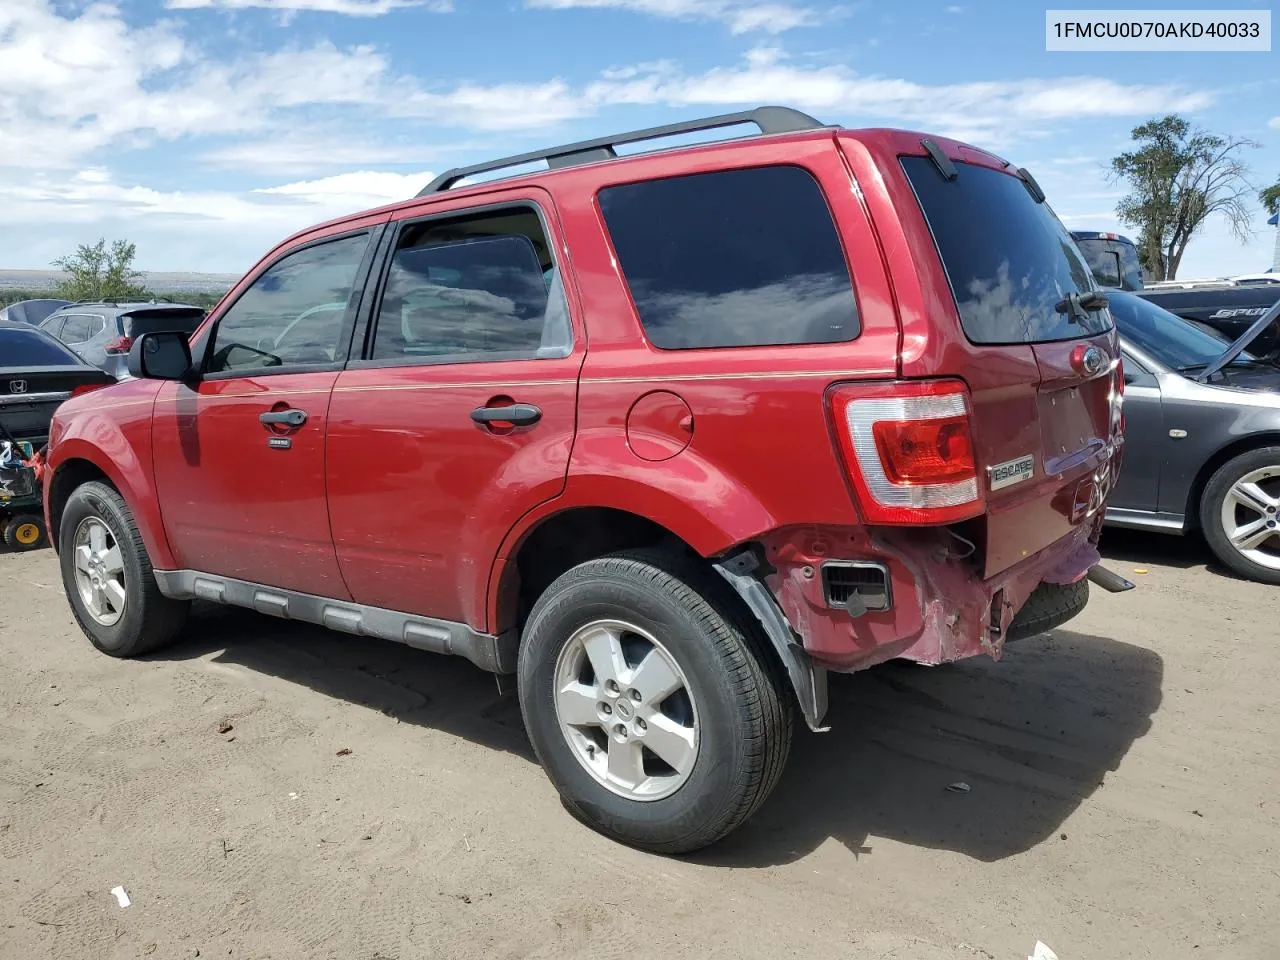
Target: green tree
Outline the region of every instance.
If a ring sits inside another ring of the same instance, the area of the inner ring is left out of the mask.
[[[1280,213],[1280,177],[1275,184],[1264,189],[1259,192],[1259,198],[1269,216]]]
[[[1111,159],[1113,179],[1126,182],[1131,190],[1116,206],[1120,221],[1138,229],[1141,261],[1156,280],[1175,279],[1188,243],[1212,216],[1225,217],[1234,235],[1243,243],[1252,235],[1247,197],[1253,190],[1248,178],[1248,169],[1240,157],[1241,150],[1258,145],[1244,138],[1218,136],[1194,127],[1181,116],[1169,115],[1134,127],[1131,135],[1136,147]]]
[[[100,238],[95,245],[80,244],[75,253],[54,260],[53,265],[62,269],[67,276],[56,285],[56,296],[71,300],[122,300],[143,298],[149,295],[144,286],[136,282],[143,276],[133,266],[136,251],[135,244],[122,239],[114,240],[108,248],[105,238]]]

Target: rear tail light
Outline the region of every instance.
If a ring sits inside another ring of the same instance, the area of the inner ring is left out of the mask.
[[[83,384],[73,387],[71,391],[70,398],[74,398],[94,391],[102,388],[107,384],[99,383],[97,384]]]
[[[976,516],[984,510],[972,438],[968,391],[962,382],[937,380],[838,386],[830,393],[830,402],[841,451],[867,522],[889,524],[945,524]]]
[[[128,354],[132,346],[132,338],[128,336],[122,336],[108,342],[104,348],[106,354],[115,356]]]

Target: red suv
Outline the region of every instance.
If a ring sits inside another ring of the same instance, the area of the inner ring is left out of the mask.
[[[72,611],[93,644],[114,657],[143,654],[175,638],[195,598],[465,657],[488,672],[515,674],[525,723],[537,755],[574,813],[608,836],[655,851],[691,851],[723,837],[760,806],[783,770],[795,714],[822,730],[828,670],[852,672],[898,656],[933,665],[983,653],[998,658],[1003,642],[1058,625],[1085,606],[1089,578],[1115,589],[1094,548],[1121,446],[1121,375],[1113,323],[1086,264],[1028,172],[962,143],[894,130],[840,130],[786,108],[770,108],[588,141],[448,172],[412,200],[322,225],[285,240],[240,281],[194,334],[148,332],[132,347],[130,380],[64,404],[52,425],[45,498]],[[619,157],[618,145],[753,123],[760,135]],[[548,169],[475,184],[459,181],[535,161]]]

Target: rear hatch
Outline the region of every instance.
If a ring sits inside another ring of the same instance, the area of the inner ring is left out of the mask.
[[[103,371],[85,364],[59,343],[32,328],[0,327],[0,425],[17,439],[28,440],[38,447],[46,441],[52,416],[57,407],[79,388],[102,386],[114,382],[113,377]]]
[[[904,375],[956,376],[968,383],[973,405],[973,438],[987,510],[977,532],[987,578],[1048,546],[1097,513],[1114,480],[1109,471],[1119,423],[1119,353],[1112,322],[1085,260],[1031,178],[987,155],[950,143],[941,157],[903,156],[899,161],[938,255],[916,266],[938,312],[921,332],[930,345],[903,359]]]

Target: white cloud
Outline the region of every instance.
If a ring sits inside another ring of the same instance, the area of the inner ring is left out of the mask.
[[[1280,115],[1271,119],[1268,125],[1273,129],[1280,130]]]
[[[253,190],[254,195],[288,197],[302,202],[324,206],[339,206],[350,212],[411,198],[434,178],[434,174],[430,172],[403,174],[368,170],[341,174],[316,180],[295,182],[279,186]]]
[[[673,62],[644,63],[607,70],[583,84],[552,76],[527,82],[438,84],[399,72],[381,49],[328,42],[215,58],[187,38],[178,20],[135,27],[112,5],[54,6],[52,0],[0,1],[0,264],[36,266],[103,232],[137,240],[141,262],[148,268],[237,270],[287,232],[327,218],[414,195],[430,174],[388,173],[378,168],[444,166],[510,151],[488,134],[518,131],[543,142],[573,138],[555,125],[607,113],[596,129],[625,128],[625,107],[667,108],[683,117],[766,102],[791,103],[826,120],[914,126],[996,147],[1030,135],[1062,131],[1071,120],[1200,110],[1212,96],[1167,84],[1133,85],[1092,77],[929,84],[787,59],[776,45],[756,46],[736,64],[692,72]],[[164,159],[165,184],[180,183],[193,155],[202,169],[254,171],[228,189],[176,189],[100,167],[104,160],[139,155]],[[732,26],[744,11],[808,9],[782,4],[697,0],[624,0],[665,16],[710,15]],[[1109,205],[1101,198],[1081,198],[1071,209],[1086,213]],[[339,0],[295,0],[315,7]]]
[[[783,103],[860,122],[870,119],[927,126],[934,132],[995,146],[1057,121],[1204,109],[1213,102],[1213,95],[1161,84],[1129,85],[1103,78],[1079,77],[993,81],[930,85],[899,78],[864,76],[842,66],[806,67],[785,62],[775,48],[761,48],[748,54],[743,64],[688,75],[667,64],[588,85],[583,97],[599,105],[650,104],[715,107],[761,103]]]
[[[710,20],[723,22],[736,34],[758,31],[773,33],[780,33],[799,27],[812,26],[821,21],[817,11],[809,7],[777,2],[760,2],[756,0],[526,0],[526,6],[546,9],[603,8],[623,9],[669,19],[692,20]]]
[[[955,15],[962,14],[965,10],[964,6],[954,5],[950,5],[945,8],[945,12]]]
[[[361,17],[371,17],[382,16],[395,10],[416,7],[439,13],[452,12],[454,8],[452,0],[165,0],[165,6],[170,9],[185,10],[216,8],[235,10],[244,9],[259,9],[283,13],[322,12]]]

